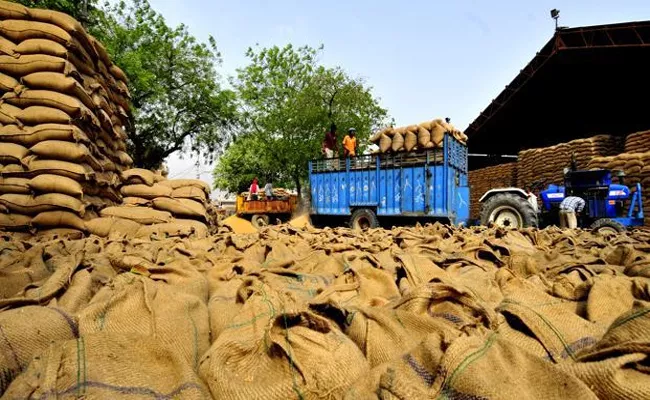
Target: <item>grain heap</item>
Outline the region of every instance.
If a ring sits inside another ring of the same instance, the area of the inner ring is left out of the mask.
[[[204,239],[110,240],[95,237],[74,241],[25,242],[8,235],[1,240],[0,277],[0,393],[9,399],[54,397],[138,399],[161,398],[269,399],[376,398],[422,399],[429,398],[481,399],[546,398],[594,399],[599,398],[650,399],[650,374],[647,367],[650,354],[650,278],[649,233],[640,232],[604,237],[581,231],[484,229],[458,229],[437,225],[358,233],[345,229],[297,229],[289,226],[269,227],[247,236],[224,232]]]
[[[117,191],[120,171],[129,168],[133,162],[126,152],[126,136],[124,127],[128,122],[129,94],[124,73],[110,60],[104,47],[88,34],[78,22],[65,14],[41,9],[30,9],[18,4],[0,0],[0,203],[8,213],[0,215],[0,228],[23,229],[31,225],[42,228],[59,227],[82,228],[83,219],[93,219],[101,208],[118,202],[122,199]]]
[[[208,230],[206,225],[207,219],[207,213],[206,208],[210,190],[209,186],[201,180],[187,179],[169,179],[146,169],[135,168],[122,172],[123,184],[119,192],[124,196],[122,205],[104,208],[100,213],[102,218],[90,221],[86,225],[91,232],[100,236],[109,236],[112,231],[107,226],[115,226],[114,231],[121,234],[134,235],[138,237],[148,237],[152,235],[173,236],[184,236],[195,235],[199,237],[206,237]]]
[[[543,148],[531,149],[521,151],[518,156],[517,187],[527,187],[536,181],[542,180],[546,184],[561,184],[563,180],[563,169],[571,166],[572,154],[575,154],[578,169],[585,169],[592,158],[600,156],[606,156],[618,154],[621,149],[620,141],[615,137],[607,135],[599,135],[588,139],[580,139]]]
[[[507,163],[471,171],[469,171],[468,177],[470,188],[470,217],[474,219],[478,219],[480,214],[481,204],[478,199],[489,190],[497,188],[512,187],[516,186],[517,180],[517,163]]]
[[[413,125],[396,128],[390,127],[376,133],[370,140],[379,147],[378,152],[382,153],[407,151],[408,152],[416,150],[439,148],[443,146],[444,133],[450,133],[457,139],[463,143],[467,143],[467,136],[440,118],[432,121],[424,122],[418,125]]]

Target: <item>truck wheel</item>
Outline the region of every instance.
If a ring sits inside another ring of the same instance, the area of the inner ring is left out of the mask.
[[[268,215],[256,215],[258,214],[252,216],[251,222],[254,227],[258,229],[265,227],[269,225],[270,219]]]
[[[357,230],[363,230],[377,227],[379,225],[376,214],[372,210],[368,209],[356,209],[353,213],[350,219],[350,228]]]
[[[486,226],[492,223],[498,226],[513,228],[538,227],[538,218],[532,205],[525,199],[515,194],[505,193],[500,193],[494,195],[484,202],[481,209],[480,218],[481,224]]]
[[[602,218],[595,221],[591,226],[592,231],[597,232],[603,235],[617,234],[625,231],[626,227],[617,221],[607,218]]]

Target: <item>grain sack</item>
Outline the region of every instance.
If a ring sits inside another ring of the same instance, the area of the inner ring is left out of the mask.
[[[23,174],[25,170],[23,166],[23,165],[18,164],[14,164],[4,165],[0,164],[0,173],[9,176],[19,176]]]
[[[0,177],[0,194],[14,193],[17,194],[30,194],[29,179],[22,178],[8,177]]]
[[[22,374],[14,380],[5,393],[6,397],[12,399],[56,397],[78,397],[100,399],[128,398],[136,400],[143,399],[174,397],[186,399],[205,399],[210,397],[209,391],[193,370],[192,366],[176,351],[161,344],[159,340],[150,336],[101,333],[83,336],[76,340],[55,343],[33,360]]]
[[[10,143],[0,143],[0,163],[7,164],[20,164],[25,157],[29,154],[29,149],[26,148],[18,144]]]
[[[61,193],[75,197],[79,197],[83,196],[82,186],[76,181],[67,177],[49,174],[43,174],[35,177],[28,181],[27,185],[33,192],[48,193],[52,192],[55,193]]]
[[[141,207],[124,206],[122,207],[108,207],[100,211],[100,215],[103,217],[114,217],[128,219],[143,224],[147,225],[161,223],[171,222],[173,216],[168,212],[155,210]],[[0,202],[2,198],[0,195]]]
[[[173,190],[170,197],[177,198],[183,198],[195,200],[203,203],[207,200],[207,196],[205,192],[201,189],[194,187],[191,186],[187,187],[183,187]]]
[[[396,152],[403,149],[404,145],[404,138],[402,134],[398,133],[396,133],[393,137],[391,146],[392,150]]]
[[[56,42],[46,39],[29,39],[16,44],[15,51],[22,56],[27,55],[48,55],[65,59],[69,52],[64,46]]]
[[[146,199],[138,197],[124,197],[122,201],[123,206],[124,205],[129,205],[138,206],[149,207],[153,204],[151,199]]]
[[[47,140],[38,143],[29,149],[32,153],[44,159],[52,159],[65,161],[78,162],[93,160],[96,166],[98,162],[91,156],[90,151],[84,144],[55,140]]]
[[[5,92],[21,90],[20,84],[17,80],[12,77],[11,76],[0,73],[0,92]]]
[[[73,76],[79,76],[75,67],[63,58],[42,54],[35,54],[33,55],[24,55],[18,58],[6,55],[0,55],[0,72],[16,77],[21,77],[35,72],[46,71],[57,72]]]
[[[431,140],[431,135],[430,131],[426,129],[427,128],[421,125],[418,129],[417,138],[418,144],[421,148],[422,147],[426,146]]]
[[[65,112],[57,108],[38,106],[32,106],[26,108],[17,114],[17,119],[23,123],[28,125],[49,124],[70,124],[76,121],[72,117]]]
[[[206,209],[202,203],[190,199],[182,198],[167,198],[162,197],[153,199],[153,205],[156,209],[170,212],[175,216],[194,218],[199,218],[206,219]]]
[[[155,182],[154,175],[152,171],[140,168],[134,168],[121,172],[122,178],[125,184],[142,184],[150,186],[153,186]]]
[[[205,238],[207,235],[207,227],[197,229],[191,225],[186,223],[178,223],[179,220],[174,220],[174,222],[149,225],[143,226],[136,232],[135,237],[152,240],[155,238],[161,239],[175,237],[185,238],[192,236],[198,238]],[[193,221],[198,223],[198,221]]]
[[[337,326],[328,320],[302,308],[288,297],[255,280],[246,290],[246,300],[240,312],[218,337],[202,360],[199,371],[200,375],[208,384],[214,398],[241,399],[261,398],[266,399],[341,397],[348,387],[368,372],[368,364],[355,344],[339,330]],[[236,377],[247,376],[247,385],[241,385]]]
[[[55,193],[49,193],[34,197],[22,194],[5,194],[0,196],[0,203],[12,211],[20,214],[33,215],[43,212],[50,211],[54,211],[58,209],[64,209],[83,215],[85,209],[82,203],[77,199],[66,195]]]
[[[87,34],[81,23],[69,15],[62,12],[47,9],[31,8],[28,11],[31,19],[45,23],[52,24],[77,37],[82,37],[87,35]],[[89,45],[91,43],[87,41]]]
[[[210,186],[205,182],[201,180],[197,179],[164,179],[160,181],[161,185],[170,187],[173,189],[179,189],[177,188],[192,186],[201,189],[206,193],[210,193]]]
[[[439,123],[434,125],[431,131],[431,140],[437,148],[438,147],[442,147],[443,145],[444,136],[445,132],[446,132],[444,127],[440,124]]]
[[[25,369],[32,360],[32,358],[48,348],[53,343],[73,339],[79,336],[76,318],[59,309],[37,306],[27,306],[19,308],[0,312],[0,332],[2,332],[2,339],[0,343],[0,386],[0,393],[4,392],[11,382],[15,378]]]
[[[77,98],[87,107],[91,110],[95,105],[92,98],[87,93],[83,87],[75,79],[60,73],[54,72],[36,72],[20,78],[22,83],[31,89],[44,89],[56,92],[64,93]]]
[[[0,55],[6,55],[11,56],[15,58],[19,57],[19,54],[16,53],[16,44],[0,36]]]
[[[65,112],[73,118],[88,119],[91,112],[79,99],[68,95],[48,90],[24,90],[20,94],[12,93],[7,93],[1,98],[5,101],[10,104],[23,108],[34,106],[50,107],[58,109]]]
[[[65,211],[49,211],[40,213],[32,219],[32,225],[41,228],[57,228],[64,227],[76,229],[80,231],[86,231],[86,227],[84,222],[80,217],[73,213]]]
[[[435,123],[435,121],[425,121],[427,122],[423,122],[418,125],[419,128],[422,128],[428,131],[430,131],[432,130]],[[420,131],[419,129],[418,131]]]
[[[410,151],[414,149],[417,146],[418,142],[418,135],[417,135],[411,131],[407,131],[407,132],[404,138],[404,148],[406,151]]]
[[[17,123],[17,117],[22,111],[21,109],[12,105],[4,103],[0,103],[0,124],[13,124]]]
[[[391,138],[386,135],[382,135],[379,141],[379,146],[380,150],[382,153],[386,152],[391,148],[392,142]]]
[[[118,151],[117,153],[117,157],[121,165],[130,166],[134,164],[133,160],[126,152],[122,151]]]
[[[21,230],[28,229],[31,225],[31,217],[24,215],[20,214],[16,214],[8,213],[10,214],[0,213],[0,228],[8,230]]]
[[[30,19],[29,13],[29,9],[23,5],[8,1],[0,1],[0,18],[5,19]]]
[[[20,127],[16,125],[6,125],[0,128],[0,141],[17,143],[29,147],[41,142],[49,140],[58,140],[71,142],[90,143],[90,140],[84,131],[73,125],[53,124],[46,123],[41,125]]]
[[[168,187],[163,186],[156,184],[149,186],[142,184],[137,184],[133,185],[126,185],[121,187],[120,192],[125,196],[131,196],[152,199],[159,197],[170,197],[172,194],[172,189]]]
[[[100,237],[108,237],[111,235],[115,235],[132,237],[137,233],[141,226],[140,224],[134,221],[127,219],[111,217],[101,217],[86,222],[85,225],[89,232]]]
[[[82,181],[90,179],[94,174],[92,169],[88,166],[84,164],[77,164],[65,161],[53,160],[45,160],[33,159],[26,162],[29,173],[34,176],[45,173],[50,174],[59,175],[70,178],[77,181]]]
[[[71,36],[64,30],[54,25],[46,23],[30,21],[16,20],[4,20],[0,22],[0,34],[8,38],[17,42],[30,39],[39,38],[52,40],[61,44],[66,45],[71,44],[72,40]]]

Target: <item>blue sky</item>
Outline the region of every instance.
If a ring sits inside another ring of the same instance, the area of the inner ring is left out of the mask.
[[[224,77],[234,74],[235,69],[246,64],[245,52],[248,47],[256,45],[267,46],[287,44],[325,46],[321,61],[328,66],[340,65],[351,75],[364,78],[398,125],[417,123],[431,118],[449,116],[457,127],[464,129],[515,76],[553,34],[554,24],[548,12],[551,8],[561,9],[560,25],[572,27],[650,19],[650,0],[613,1],[609,0],[526,0],[480,1],[474,0],[436,1],[332,0],[328,1],[266,0],[150,0],[151,4],[172,26],[184,22],[192,34],[201,39],[214,36],[224,58],[220,71]],[[196,177],[197,172],[192,161],[174,156],[169,159],[170,176]],[[211,181],[210,166],[202,166],[200,170],[202,179]]]

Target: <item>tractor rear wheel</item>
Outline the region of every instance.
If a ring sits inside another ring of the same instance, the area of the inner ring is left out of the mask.
[[[363,230],[368,229],[375,228],[379,226],[378,220],[376,214],[372,210],[368,209],[356,209],[353,213],[350,219],[350,228],[357,230]]]
[[[538,218],[532,205],[525,199],[518,195],[511,193],[498,193],[491,197],[483,203],[481,210],[480,218],[481,224],[486,226],[491,223],[502,227],[513,228],[538,227]]]
[[[257,214],[252,216],[251,222],[254,227],[258,229],[265,227],[269,225],[270,219],[268,215],[262,214]]]
[[[625,226],[617,221],[607,218],[602,218],[597,220],[591,225],[591,229],[595,232],[597,232],[603,235],[613,235],[624,232],[626,230]]]

